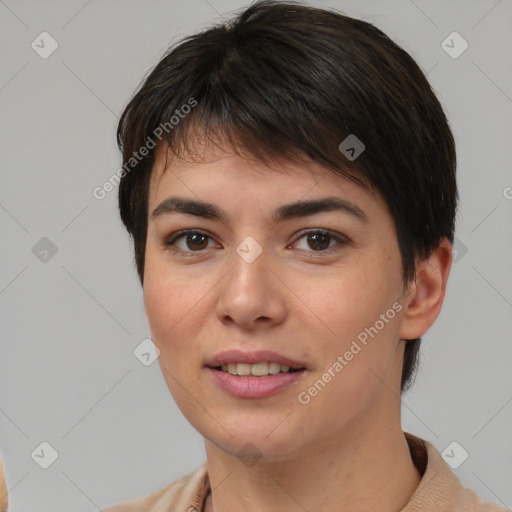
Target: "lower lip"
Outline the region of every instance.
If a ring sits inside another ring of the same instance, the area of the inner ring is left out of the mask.
[[[301,370],[289,373],[281,373],[262,377],[242,376],[235,376],[214,368],[207,367],[208,372],[210,373],[218,385],[225,391],[233,396],[243,398],[264,398],[275,394],[288,386],[297,382],[304,374],[306,370]]]

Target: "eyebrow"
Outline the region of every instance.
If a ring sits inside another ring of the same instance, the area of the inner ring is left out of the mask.
[[[281,206],[274,211],[271,218],[273,222],[278,222],[282,220],[303,217],[323,212],[334,211],[339,211],[351,215],[361,222],[368,223],[369,221],[367,216],[363,210],[353,202],[335,196],[311,200],[299,201],[289,204]],[[169,197],[160,203],[153,211],[151,217],[153,221],[160,216],[178,213],[182,213],[221,221],[227,224],[227,217],[224,211],[214,204],[200,200],[176,197]]]

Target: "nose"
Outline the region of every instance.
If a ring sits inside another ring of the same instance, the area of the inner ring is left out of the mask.
[[[287,313],[287,296],[288,290],[279,277],[278,271],[271,268],[269,251],[264,250],[252,262],[250,258],[243,257],[243,252],[234,254],[232,267],[220,284],[218,291],[219,295],[216,307],[217,315],[221,322],[228,324],[236,324],[247,330],[252,330],[259,327],[277,325],[283,322]]]

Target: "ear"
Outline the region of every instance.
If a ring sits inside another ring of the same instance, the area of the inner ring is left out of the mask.
[[[400,339],[415,339],[424,335],[439,315],[443,302],[448,278],[452,263],[452,246],[447,238],[443,238],[438,246],[428,259],[417,261],[416,266],[416,278],[408,287],[404,295],[403,303],[404,309],[400,331]]]

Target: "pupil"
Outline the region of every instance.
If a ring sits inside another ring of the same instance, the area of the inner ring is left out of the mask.
[[[323,234],[311,234],[313,235],[309,235],[308,240],[309,241],[313,240],[313,244],[318,244],[318,237],[325,239],[323,240],[327,240],[329,239],[329,235]],[[319,249],[321,250],[327,248],[329,244],[328,240],[327,243],[321,244],[320,242],[321,247]],[[316,247],[311,247],[314,248]]]
[[[200,238],[198,239],[202,238],[203,240],[203,246],[204,244],[204,240],[206,240],[206,235],[200,234],[192,234],[187,236],[187,243],[189,246],[189,248],[193,248],[193,247],[190,247],[190,243],[198,245],[197,244],[197,239]],[[197,248],[201,249],[205,247],[199,247],[195,246],[196,250]]]

